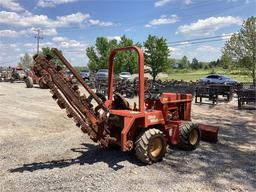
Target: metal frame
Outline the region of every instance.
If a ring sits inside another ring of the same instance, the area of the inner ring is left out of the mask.
[[[137,135],[144,129],[152,127],[158,128],[164,132],[170,144],[175,144],[179,143],[179,127],[182,121],[191,121],[191,110],[192,94],[171,93],[163,93],[159,99],[151,98],[145,101],[144,100],[144,56],[142,51],[139,47],[133,46],[123,48],[119,48],[112,50],[108,62],[109,62],[108,91],[108,100],[104,103],[83,80],[71,65],[65,58],[59,50],[55,49],[51,49],[54,53],[64,64],[87,91],[92,98],[97,102],[98,106],[94,108],[85,95],[80,95],[79,91],[77,91],[69,80],[66,80],[65,76],[60,72],[52,62],[45,57],[40,55],[35,55],[34,59],[37,63],[35,68],[36,72],[48,85],[55,99],[61,108],[65,108],[68,116],[73,118],[77,126],[81,127],[82,131],[88,134],[93,141],[101,143],[101,145],[106,147],[112,143],[119,144],[122,151],[128,151],[133,149],[133,144]],[[119,108],[119,109],[112,105],[113,103],[114,67],[114,60],[117,53],[124,51],[134,51],[138,54],[139,76],[139,109],[137,110]],[[123,121],[116,134],[116,126],[111,123],[110,115],[121,117],[117,121]],[[102,109],[104,113],[98,113],[98,109]],[[206,135],[209,131],[205,129]]]
[[[128,47],[113,49],[109,57],[109,61],[108,59],[109,65],[109,69],[108,74],[109,72],[108,79],[108,100],[112,101],[113,93],[113,89],[114,71],[114,59],[117,53],[119,52],[132,50],[136,52],[138,55],[139,73],[139,111],[143,113],[145,109],[144,108],[144,55],[142,51],[139,47],[135,46],[130,46]]]

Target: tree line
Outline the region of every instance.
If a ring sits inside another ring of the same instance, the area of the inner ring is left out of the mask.
[[[215,61],[207,62],[197,61],[199,59],[193,58],[191,63],[185,55],[181,60],[176,60],[170,57],[171,52],[168,48],[167,40],[162,37],[158,37],[149,35],[146,41],[142,45],[138,42],[134,44],[144,48],[145,64],[146,66],[150,67],[150,72],[154,81],[158,74],[172,68],[197,70],[198,69],[205,69],[219,67],[232,70],[238,68],[242,70],[252,78],[254,85],[256,82],[255,72],[256,64],[256,17],[252,16],[243,22],[241,29],[236,33],[233,34],[230,39],[226,41],[222,50],[222,54],[221,58]],[[86,53],[89,59],[88,67],[93,71],[96,71],[101,68],[107,68],[107,61],[110,51],[114,48],[134,45],[133,41],[125,36],[122,36],[120,42],[113,40],[107,40],[107,38],[101,37],[97,38],[95,46],[87,48]],[[115,70],[117,73],[124,70],[132,73],[137,72],[137,59],[135,53],[121,53],[115,61],[116,68]]]
[[[142,48],[142,44],[143,46],[144,50],[145,64],[150,67],[149,69],[154,81],[158,73],[165,71],[169,66],[169,58],[170,50],[168,49],[167,40],[162,37],[160,37],[149,35],[147,39],[143,44],[137,43],[139,42],[134,43],[132,39],[128,38],[124,34],[120,39],[120,41],[115,40],[117,39],[109,40],[104,37],[98,37],[96,40],[95,46],[88,47],[86,50],[86,54],[89,59],[88,67],[92,71],[96,72],[100,69],[107,68],[108,62],[108,58],[112,49],[117,48],[124,47],[128,46],[135,45]],[[114,61],[115,65],[115,73],[119,73],[122,71],[126,71],[132,73],[136,73],[138,70],[138,61],[137,54],[133,51],[127,51],[123,52],[118,52]]]
[[[238,68],[242,70],[253,79],[254,85],[256,82],[255,72],[256,66],[256,17],[252,16],[243,22],[243,24],[240,30],[232,35],[230,39],[226,41],[222,50],[222,54],[221,58],[215,61],[207,62],[197,61],[199,59],[193,58],[191,62],[188,60],[187,56],[183,56],[182,59],[177,60],[171,57],[171,52],[168,47],[166,38],[149,35],[146,40],[144,43],[135,42],[124,35],[118,41],[115,39],[110,40],[105,37],[98,37],[94,46],[88,47],[85,52],[89,60],[87,66],[91,71],[96,72],[100,69],[108,68],[108,58],[112,49],[134,45],[143,48],[145,60],[145,65],[149,67],[149,70],[154,80],[160,72],[165,72],[172,68],[190,70],[205,69],[219,67],[232,70]],[[115,61],[115,73],[118,73],[122,71],[127,71],[131,73],[135,73],[138,72],[138,65],[137,61],[138,59],[136,53],[132,51],[128,51],[124,52],[121,52],[116,55]],[[49,57],[52,57],[56,65],[63,65],[51,52],[50,48],[47,47],[42,49],[41,53]],[[29,66],[34,65],[30,55],[26,54],[21,59],[19,66]]]

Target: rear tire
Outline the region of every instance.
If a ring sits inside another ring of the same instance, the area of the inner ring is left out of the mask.
[[[32,88],[33,86],[33,79],[31,77],[27,77],[25,81],[27,89],[28,88]]]
[[[191,151],[196,149],[200,142],[200,139],[201,135],[200,130],[197,124],[195,124],[191,122],[185,122],[187,123],[183,123],[180,127],[180,145],[178,146],[184,150]]]
[[[139,159],[143,162],[149,164],[150,164],[161,161],[165,155],[166,151],[166,144],[167,146],[166,140],[162,132],[162,131],[159,130],[154,128],[152,128],[144,131],[140,134],[135,143],[135,151],[138,158]]]

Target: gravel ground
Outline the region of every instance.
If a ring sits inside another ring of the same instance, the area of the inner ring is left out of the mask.
[[[36,88],[26,89],[24,83],[0,83],[0,191],[137,191],[160,191],[164,192],[169,191],[256,191],[256,133],[255,110],[237,110],[237,98],[228,103],[222,102],[214,107],[207,105],[193,105],[192,110],[193,121],[202,122],[220,126],[219,140],[217,144],[202,142],[194,152],[187,152],[169,148],[166,156],[162,162],[146,166],[140,163],[132,152],[125,153],[118,151],[105,150],[100,148],[81,132],[51,98],[49,91]]]

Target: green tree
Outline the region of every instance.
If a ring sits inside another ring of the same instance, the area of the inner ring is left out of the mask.
[[[210,64],[210,62],[204,62],[200,61],[198,65],[200,69],[208,69]]]
[[[232,60],[231,56],[228,54],[226,53],[228,52],[224,52],[221,57],[220,61],[221,65],[224,69],[228,69],[231,68],[233,63]]]
[[[155,80],[157,75],[161,72],[165,71],[169,68],[169,64],[168,60],[169,52],[168,46],[166,41],[163,37],[159,38],[158,37],[149,35],[146,41],[145,43],[144,41],[145,53],[145,64],[151,68],[150,73],[152,75],[153,79],[154,82]]]
[[[187,57],[185,56],[184,55],[180,62],[180,68],[183,69],[188,69],[189,67],[189,62]]]
[[[199,63],[197,59],[195,58],[194,57],[191,63],[191,68],[194,69],[199,69]]]
[[[133,51],[125,51],[123,52],[119,52],[117,55],[115,62],[115,71],[119,73],[119,72],[123,71],[127,71],[131,73],[134,73],[138,71],[138,60],[137,53]],[[120,41],[118,45],[118,47],[125,47],[135,45],[139,47],[141,47],[142,46],[138,43],[134,43],[132,39],[127,38],[126,36],[122,36]]]
[[[174,69],[175,68],[176,60],[175,58],[168,58],[169,68],[168,73],[172,71],[172,69]]]
[[[88,66],[90,70],[95,72],[100,69],[109,67],[108,66],[108,58],[110,53],[112,49],[117,47],[117,40],[110,40],[110,42],[107,38],[103,37],[97,37],[95,47],[93,46],[87,48],[86,50],[86,54],[89,59],[89,61]]]
[[[124,47],[134,45],[133,41],[125,36],[121,36],[119,43],[116,39],[111,40],[106,39],[108,38],[102,37],[98,37],[96,40],[95,48],[94,46],[86,48],[86,53],[89,59],[89,61],[88,66],[91,71],[96,71],[103,68],[107,68],[108,66],[108,60],[110,53],[112,49],[120,47]],[[117,53],[115,60],[115,73],[118,73],[122,71],[127,71],[131,73],[132,73],[136,72],[138,68],[137,59],[137,55],[135,52],[131,51],[124,51],[126,52],[121,52]],[[141,47],[140,43],[136,43],[135,45]]]
[[[220,66],[221,64],[220,59],[217,59],[216,62],[216,66]]]
[[[209,67],[212,68],[216,67],[221,65],[221,61],[218,59],[215,61],[210,61],[209,63]]]
[[[174,58],[168,58],[170,66],[170,67],[174,67],[172,66],[176,64],[176,59]]]
[[[32,68],[32,67],[34,64],[32,57],[27,53],[26,52],[24,56],[20,58],[20,62],[19,62],[18,66],[24,68]]]
[[[42,52],[41,52],[42,54],[50,59],[51,59],[52,62],[56,65],[63,67],[64,65],[52,51],[50,47],[44,47],[43,49],[42,47]]]
[[[233,34],[230,39],[226,42],[223,51],[223,53],[228,54],[234,61],[239,63],[242,68],[252,77],[254,85],[256,84],[256,77],[255,73],[256,65],[256,17],[253,16],[244,21],[242,26],[238,33]]]

